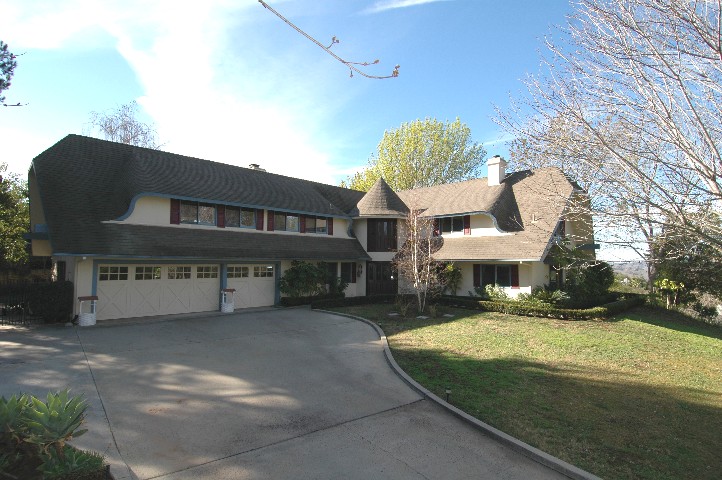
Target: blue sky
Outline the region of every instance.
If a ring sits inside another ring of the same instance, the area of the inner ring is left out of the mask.
[[[388,75],[400,63],[400,77],[383,81],[349,76],[348,69],[297,33],[255,0],[209,0],[204,2],[123,0],[0,0],[0,36],[20,58],[7,100],[27,105],[0,110],[0,134],[9,171],[25,174],[33,157],[69,133],[84,133],[91,111],[104,111],[136,99],[141,106],[142,120],[155,122],[164,150],[237,165],[258,163],[270,171],[334,184],[365,165],[385,131],[418,118],[460,119],[470,126],[474,139],[487,145],[488,156],[506,153],[503,133],[493,121],[494,105],[507,106],[509,94],[523,95],[522,77],[539,71],[543,37],[563,23],[571,8],[566,0],[500,2],[496,0],[268,0],[271,6],[321,42],[329,43],[333,35],[341,40],[332,50],[348,61],[381,61],[365,71],[378,75]]]

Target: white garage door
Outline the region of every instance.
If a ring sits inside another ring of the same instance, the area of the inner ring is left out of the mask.
[[[275,305],[275,270],[273,265],[228,265],[227,282],[227,288],[232,288],[236,290],[234,296],[235,308],[243,308],[267,306]]]
[[[98,320],[209,311],[217,310],[219,306],[220,284],[219,265],[100,265],[98,271],[97,293],[99,297],[97,315]]]

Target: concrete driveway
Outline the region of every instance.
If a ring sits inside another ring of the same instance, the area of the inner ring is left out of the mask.
[[[87,427],[91,431],[73,442],[76,446],[102,451],[110,458],[115,479],[247,479],[266,478],[425,479],[442,478],[548,479],[567,478],[495,441],[412,390],[387,365],[377,333],[368,325],[353,319],[301,309],[270,310],[223,315],[199,316],[80,328],[52,327],[0,330],[0,394],[5,396],[22,391],[44,396],[48,391],[70,387],[74,393],[84,393],[91,405]]]

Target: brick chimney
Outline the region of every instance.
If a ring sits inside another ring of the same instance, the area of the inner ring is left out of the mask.
[[[507,163],[501,156],[496,155],[487,161],[488,175],[488,186],[497,186],[501,184],[505,177],[505,170]]]

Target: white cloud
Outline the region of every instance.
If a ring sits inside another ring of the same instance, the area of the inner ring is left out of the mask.
[[[410,7],[443,1],[452,1],[450,0],[382,0],[376,2],[370,7],[362,12],[365,13],[377,13],[389,10]]]
[[[115,47],[135,73],[145,93],[138,101],[155,123],[166,151],[244,166],[255,162],[272,172],[334,184],[338,174],[331,163],[330,153],[319,147],[316,130],[328,108],[334,108],[333,102],[318,102],[306,86],[323,84],[317,73],[288,80],[288,73],[299,60],[285,50],[263,57],[264,40],[255,37],[251,19],[265,11],[256,0],[211,0],[203,2],[180,2],[169,0],[158,2],[81,0],[58,2],[51,0],[41,4],[19,0],[7,6],[12,22],[0,22],[5,40],[12,38],[17,48],[58,49],[72,45],[81,48],[93,48],[89,38],[97,38],[99,31],[115,39]],[[283,89],[277,88],[283,80],[287,83]],[[279,21],[273,28],[285,28]],[[119,104],[132,99],[118,99]]]

